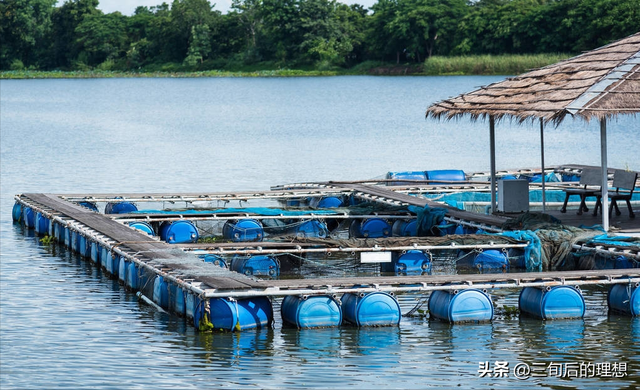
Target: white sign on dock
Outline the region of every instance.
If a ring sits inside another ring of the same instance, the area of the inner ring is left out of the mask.
[[[388,251],[384,252],[361,252],[361,263],[388,263],[392,261],[392,252]]]

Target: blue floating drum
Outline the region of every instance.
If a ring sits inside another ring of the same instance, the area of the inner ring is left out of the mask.
[[[326,295],[320,295],[318,296],[286,296],[283,300],[281,306],[281,316],[284,322],[300,328],[334,327],[339,326],[342,321],[342,314],[340,304],[334,297]]]
[[[583,318],[585,311],[585,301],[580,291],[576,288],[568,286],[545,287],[547,288],[527,287],[523,288],[519,297],[519,307],[522,313],[545,320],[555,319],[578,318]]]
[[[431,317],[451,323],[476,322],[483,322],[492,320],[494,312],[493,305],[490,296],[481,290],[473,289],[467,289],[460,291],[450,291],[438,290],[431,293],[428,303],[429,312]]]

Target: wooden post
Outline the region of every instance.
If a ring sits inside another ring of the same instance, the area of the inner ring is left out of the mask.
[[[545,171],[544,148],[544,136],[543,132],[544,126],[542,118],[540,118],[540,131],[541,153],[541,158],[542,180],[542,204],[543,212],[546,212],[546,204],[545,183]]]
[[[491,214],[495,213],[497,210],[496,203],[496,179],[495,146],[495,118],[492,116],[489,117],[490,127],[490,158],[491,180]]]
[[[602,223],[604,231],[608,232],[609,228],[608,191],[608,172],[607,151],[606,122],[606,118],[602,118],[600,122],[601,150],[601,157],[602,179],[602,189],[601,193],[602,197]]]

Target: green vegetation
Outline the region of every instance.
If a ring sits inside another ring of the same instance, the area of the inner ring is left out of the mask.
[[[211,77],[275,77],[357,75],[380,74],[445,75],[515,75],[531,69],[548,65],[569,57],[569,55],[552,55],[541,54],[537,55],[507,55],[493,56],[489,55],[475,56],[471,55],[447,57],[435,56],[425,61],[424,67],[409,63],[399,65],[374,61],[366,61],[348,69],[324,70],[309,70],[296,69],[228,71],[221,70],[199,71],[195,72],[191,71],[113,71],[97,70],[75,71],[54,71],[16,70],[0,72],[0,79],[70,78],[121,78],[138,77],[142,78],[153,77],[178,78]]]
[[[500,55],[458,56],[446,57],[434,56],[425,61],[424,69],[424,73],[428,75],[513,75],[522,73],[531,69],[549,65],[570,57],[568,54],[537,54],[535,55]]]
[[[424,67],[409,63],[399,65],[374,61],[366,61],[348,69],[324,70],[313,70],[291,69],[230,71],[226,70],[188,71],[123,71],[99,70],[70,71],[66,72],[56,71],[22,70],[15,70],[0,72],[0,79],[77,78],[112,78],[135,77],[264,77],[321,76],[384,74],[441,75],[511,75],[521,73],[527,70],[548,65],[569,57],[569,55],[557,55],[537,54],[539,55],[463,56],[445,57],[435,56],[425,61]]]
[[[40,239],[40,242],[44,245],[50,245],[53,243],[54,243],[55,238],[52,236],[46,235]]]
[[[248,72],[237,72],[217,70],[188,72],[165,72],[161,71],[151,72],[111,71],[96,70],[76,71],[38,71],[34,70],[12,71],[8,71],[0,72],[0,79],[23,79],[56,78],[60,79],[65,78],[130,78],[134,77],[141,78],[184,78],[207,77],[284,77],[307,76],[333,76],[339,73],[335,71],[311,71],[284,69],[277,70],[267,70]]]
[[[518,306],[514,306],[504,305],[503,308],[503,312],[504,316],[509,317],[513,317],[519,315],[519,313],[520,311]]]
[[[97,8],[99,0],[68,0],[58,5],[56,0],[3,0],[0,4],[0,70],[5,78],[34,77],[176,77],[247,76],[278,76],[356,74],[410,74],[419,72],[426,61],[426,74],[512,74],[547,63],[553,56],[545,55],[539,60],[524,58],[525,64],[511,63],[514,58],[501,55],[529,55],[545,53],[575,53],[594,48],[637,32],[640,21],[640,1],[629,0],[379,0],[368,10],[359,4],[348,5],[332,0],[233,0],[231,11],[225,14],[215,10],[209,0],[175,0],[152,7],[138,7],[131,17],[116,12],[105,14]],[[499,56],[480,62],[472,56]],[[37,73],[40,71],[60,71],[73,73]]]

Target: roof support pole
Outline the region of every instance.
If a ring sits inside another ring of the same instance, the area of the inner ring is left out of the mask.
[[[492,214],[497,211],[496,202],[496,168],[495,157],[496,153],[495,142],[495,118],[492,116],[489,117],[490,131],[490,158],[491,180],[491,212]]]
[[[607,141],[606,118],[602,118],[600,121],[601,152],[602,181],[602,189],[601,193],[602,197],[602,222],[603,228],[607,233],[609,230],[609,213],[608,202],[609,204],[608,195],[608,173],[607,150]]]
[[[542,206],[543,212],[546,212],[546,204],[545,183],[546,179],[545,172],[544,148],[544,136],[543,129],[544,131],[544,126],[542,118],[540,118],[540,132],[541,154],[541,162],[542,182],[541,180],[542,188]]]

